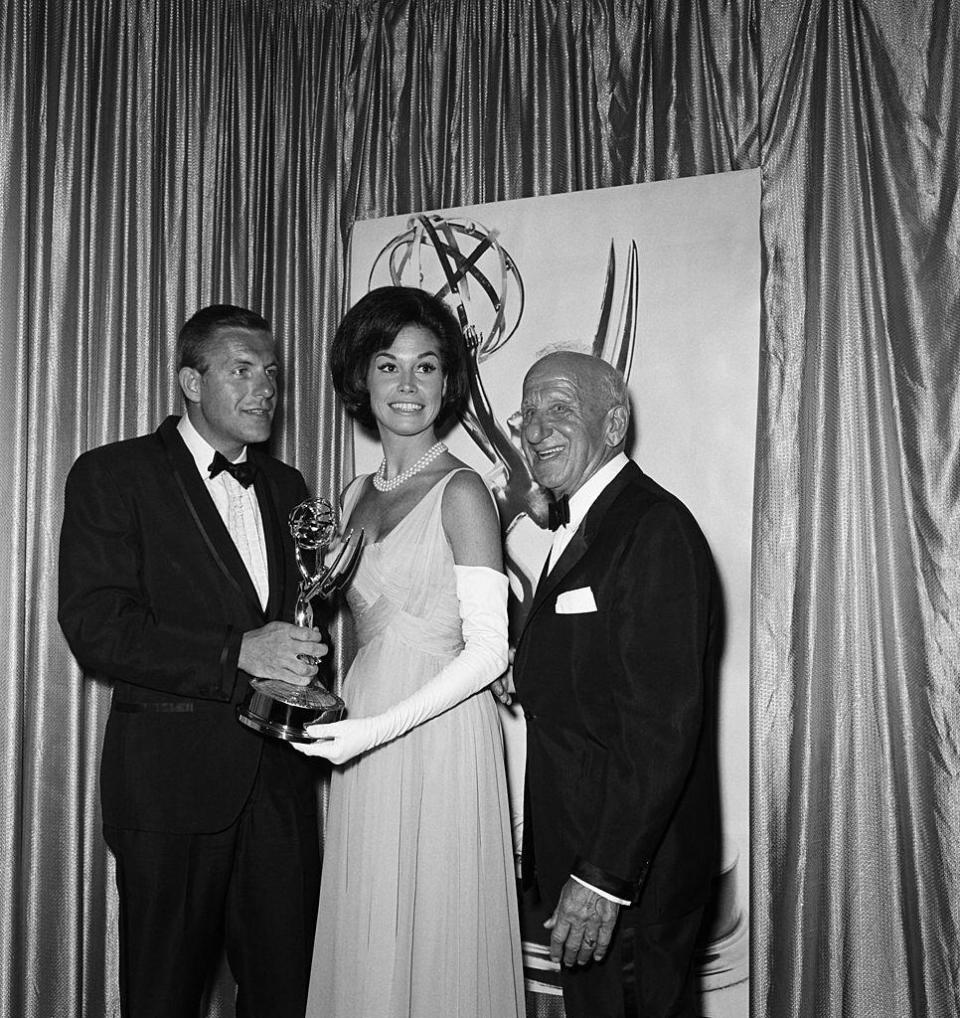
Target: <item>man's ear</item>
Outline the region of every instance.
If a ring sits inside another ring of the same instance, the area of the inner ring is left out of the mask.
[[[615,447],[621,444],[625,439],[629,423],[629,410],[624,404],[618,404],[607,412],[605,424],[605,441],[608,446]]]
[[[200,394],[202,378],[201,373],[194,368],[185,366],[181,368],[178,374],[178,379],[181,390],[188,401],[192,403],[199,403],[201,398]]]

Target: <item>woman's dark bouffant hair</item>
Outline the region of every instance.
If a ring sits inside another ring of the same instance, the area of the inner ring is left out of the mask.
[[[445,382],[445,391],[438,420],[459,409],[465,401],[468,391],[466,347],[458,322],[444,302],[420,289],[403,286],[385,286],[370,291],[349,309],[339,325],[334,338],[331,357],[331,372],[335,389],[348,412],[368,427],[375,427],[375,421],[371,412],[366,377],[370,361],[375,354],[391,347],[399,332],[409,325],[420,325],[437,336],[440,350],[440,364]]]

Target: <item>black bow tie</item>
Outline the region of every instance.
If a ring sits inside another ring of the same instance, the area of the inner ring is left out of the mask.
[[[558,498],[551,500],[548,505],[548,526],[551,531],[555,531],[561,526],[569,523],[569,499],[567,495],[563,495]]]
[[[222,472],[226,472],[233,476],[237,482],[245,488],[249,487],[254,481],[257,469],[255,465],[248,461],[234,463],[228,460],[223,454],[218,451],[209,467],[209,475],[212,479]]]

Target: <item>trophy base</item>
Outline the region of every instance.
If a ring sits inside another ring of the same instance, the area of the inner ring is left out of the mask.
[[[250,683],[251,688],[244,702],[237,707],[237,718],[240,723],[260,734],[290,742],[307,743],[323,739],[306,734],[305,727],[339,721],[346,710],[342,700],[319,685],[298,686],[277,680],[253,679]]]

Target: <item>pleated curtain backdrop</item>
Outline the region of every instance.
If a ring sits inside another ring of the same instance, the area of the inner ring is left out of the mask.
[[[762,166],[762,292],[753,611],[753,1015],[919,1018],[958,1015],[960,558],[958,447],[957,8],[952,2],[669,0],[14,0],[0,5],[0,366],[5,383],[0,514],[11,536],[0,544],[5,681],[0,684],[0,1011],[25,1018],[118,1015],[113,875],[100,835],[96,769],[110,691],[84,681],[56,626],[56,548],[65,471],[84,448],[148,431],[177,406],[172,343],[181,320],[204,302],[227,300],[260,309],[273,324],[284,360],[283,399],[273,450],[301,468],[318,493],[336,493],[350,474],[350,433],[331,393],[325,355],[343,304],[349,228],[356,218]],[[228,981],[214,992],[207,1015],[232,1014]]]
[[[763,301],[755,515],[752,690],[753,1000],[756,1015],[845,1018],[952,1018],[960,1013],[960,402],[960,211],[958,203],[960,23],[955,2],[877,2],[764,4],[761,25],[761,84]]]

